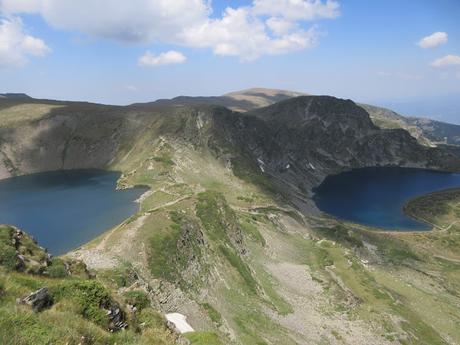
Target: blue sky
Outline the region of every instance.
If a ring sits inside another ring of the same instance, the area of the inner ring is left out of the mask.
[[[124,3],[112,0],[0,0],[2,22],[0,28],[0,92],[25,92],[35,97],[90,101],[114,104],[126,104],[182,95],[216,95],[251,87],[268,87],[331,95],[390,107],[405,114],[428,116],[460,124],[460,0],[373,0],[253,0],[249,1],[199,0],[134,0]],[[422,39],[436,33],[425,45],[419,44]]]

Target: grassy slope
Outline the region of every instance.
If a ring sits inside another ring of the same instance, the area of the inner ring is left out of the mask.
[[[24,269],[17,271],[14,265],[8,264],[11,260],[6,257],[7,248],[12,248],[10,237],[12,229],[6,226],[0,226],[0,343],[13,345],[56,344],[76,344],[80,343],[91,344],[161,344],[168,345],[174,343],[174,336],[167,329],[164,319],[148,305],[136,303],[144,292],[139,291],[124,295],[119,295],[116,290],[99,278],[90,279],[83,271],[68,273],[63,266],[61,270],[57,269],[62,262],[54,258],[52,265],[46,269],[48,274],[34,274],[28,263]],[[117,302],[126,311],[126,303],[137,305],[139,311],[134,314],[127,313],[128,331],[111,333],[107,331],[109,321],[107,311],[103,309],[103,304]],[[52,306],[40,312],[34,312],[29,306],[18,304],[17,300],[42,287],[48,287],[53,302]],[[44,259],[45,253],[27,237],[23,241],[21,252],[27,258],[38,261]]]
[[[271,196],[254,186],[250,180],[241,180],[205,150],[199,152],[163,137],[150,147],[143,145],[133,148],[133,155],[118,163],[126,173],[120,183],[128,185],[142,183],[151,186],[152,192],[140,205],[147,219],[135,235],[135,242],[127,252],[123,251],[123,258],[133,264],[144,278],[153,282],[159,279],[180,287],[189,302],[165,307],[184,313],[196,328],[205,332],[191,337],[197,344],[210,342],[216,333],[222,343],[263,344],[281,343],[353,344],[397,342],[405,344],[446,344],[460,339],[452,319],[458,318],[458,297],[455,293],[456,284],[455,262],[441,263],[432,260],[415,246],[420,235],[379,234],[350,224],[336,224],[327,218],[308,220],[305,225],[295,213],[286,213]],[[177,213],[203,235],[204,245],[197,245],[192,238],[190,251],[185,253],[179,245],[181,241],[181,221],[177,219]],[[236,227],[243,233],[245,254],[241,253],[227,232]],[[125,240],[123,227],[110,238],[110,249],[106,249],[108,256]],[[301,286],[291,286],[289,280],[302,271],[308,272]],[[311,288],[312,294],[305,294],[305,284]],[[146,253],[143,258],[137,254],[142,251]],[[429,290],[432,283],[437,290]],[[443,307],[449,314],[442,314]]]

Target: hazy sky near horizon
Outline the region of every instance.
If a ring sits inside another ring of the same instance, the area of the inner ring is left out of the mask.
[[[296,90],[316,94],[326,94],[390,107],[405,114],[427,116],[460,124],[460,1],[456,0],[237,0],[129,0],[0,0],[0,92],[25,92],[34,97],[98,102],[114,104],[126,104],[184,95],[216,95],[251,87],[263,87]]]

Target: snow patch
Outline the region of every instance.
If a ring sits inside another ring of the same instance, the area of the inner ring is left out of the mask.
[[[186,320],[188,318],[184,315],[179,313],[170,313],[165,315],[166,319],[173,324],[174,324],[175,327],[181,334],[189,332],[194,332],[194,329],[188,324]]]

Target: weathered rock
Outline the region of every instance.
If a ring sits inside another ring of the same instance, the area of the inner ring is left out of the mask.
[[[21,303],[29,305],[33,308],[34,311],[39,312],[46,308],[51,306],[53,304],[53,300],[51,296],[49,295],[48,288],[44,287],[30,294],[21,300]]]
[[[117,304],[112,305],[107,313],[109,317],[110,322],[109,323],[108,329],[110,332],[114,332],[127,328],[128,324],[125,321],[125,317],[123,312]]]

